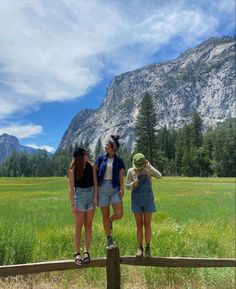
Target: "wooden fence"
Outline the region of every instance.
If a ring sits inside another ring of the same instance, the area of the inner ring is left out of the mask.
[[[236,259],[230,258],[193,258],[171,257],[144,257],[124,256],[120,257],[118,247],[113,246],[107,248],[106,257],[91,259],[91,263],[80,266],[75,265],[73,261],[69,260],[45,262],[25,264],[10,265],[4,266],[0,266],[0,276],[4,277],[9,276],[21,275],[26,274],[48,272],[53,271],[75,269],[79,269],[95,267],[106,267],[107,281],[107,289],[120,289],[121,278],[120,271],[120,264],[124,265],[143,266],[166,267],[177,267],[192,268],[215,267],[236,267]]]

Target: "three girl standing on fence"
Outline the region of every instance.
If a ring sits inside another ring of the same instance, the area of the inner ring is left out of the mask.
[[[92,222],[97,201],[102,212],[104,230],[107,238],[107,245],[110,246],[114,245],[112,235],[113,221],[120,219],[123,215],[123,210],[122,199],[124,195],[124,175],[125,165],[123,161],[117,154],[119,147],[119,136],[112,135],[105,145],[105,154],[99,155],[96,159],[94,166],[88,159],[87,152],[82,148],[78,148],[73,155],[74,159],[70,167],[69,172],[70,196],[72,211],[75,216],[75,232],[74,236],[75,248],[75,263],[79,265],[90,262],[89,248],[91,240],[91,236]],[[151,175],[160,179],[162,174],[152,167],[142,154],[136,154],[133,159],[133,167],[128,170],[126,187],[132,190],[132,210],[135,216],[137,231],[138,250],[136,256],[143,256],[143,249],[142,245],[143,239],[143,225],[145,229],[145,236],[146,246],[145,255],[150,257],[151,225],[151,216],[155,209],[153,194],[151,186]],[[83,258],[80,253],[80,244],[81,232],[83,224],[85,228],[85,242]],[[113,214],[110,214],[110,205],[112,206]]]

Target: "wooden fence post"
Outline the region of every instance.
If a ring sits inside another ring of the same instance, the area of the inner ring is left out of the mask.
[[[120,275],[120,261],[119,248],[116,246],[109,246],[111,247],[107,247],[107,261],[106,265],[107,283],[107,289],[120,289],[120,284],[121,280]]]

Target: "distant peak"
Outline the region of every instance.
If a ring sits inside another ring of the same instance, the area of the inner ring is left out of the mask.
[[[210,46],[212,46],[214,47],[220,44],[222,44],[232,42],[236,40],[236,37],[228,36],[223,36],[221,37],[212,37],[199,44],[199,45],[193,48],[190,48],[186,50],[182,53],[181,53],[177,59],[181,59],[182,57],[187,56],[196,51],[200,50],[205,49]]]
[[[2,133],[4,134],[0,135],[0,139],[9,140],[13,140],[19,142],[18,138],[16,136],[10,135],[6,133]]]
[[[8,133],[2,133],[4,134],[0,135],[0,137],[15,137],[15,136],[7,134]]]
[[[220,37],[212,37],[203,42],[195,48],[203,47],[204,46],[213,44],[216,45],[223,43],[225,43],[232,42],[236,40],[235,35],[234,37],[230,36],[224,36]]]

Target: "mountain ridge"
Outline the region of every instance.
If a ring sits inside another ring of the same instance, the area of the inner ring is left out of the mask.
[[[192,112],[197,111],[203,119],[204,127],[214,126],[228,117],[235,117],[234,106],[235,102],[234,95],[234,71],[235,37],[224,36],[220,38],[212,37],[195,47],[187,50],[178,57],[172,60],[154,64],[150,64],[132,71],[126,72],[120,75],[114,77],[107,89],[107,93],[98,109],[88,109],[79,111],[74,117],[65,132],[58,147],[57,151],[65,150],[69,145],[75,146],[76,144],[83,143],[88,139],[90,142],[90,148],[94,150],[98,139],[101,138],[103,143],[110,134],[115,133],[120,134],[123,144],[131,151],[134,147],[134,129],[140,101],[147,90],[153,97],[154,105],[157,116],[157,128],[165,125],[176,129],[182,126],[185,122],[190,120],[190,116]]]
[[[7,158],[15,152],[20,153],[24,153],[35,154],[43,150],[38,149],[35,149],[28,146],[21,145],[18,138],[15,136],[5,133],[1,135],[0,136],[0,163],[7,159]]]

